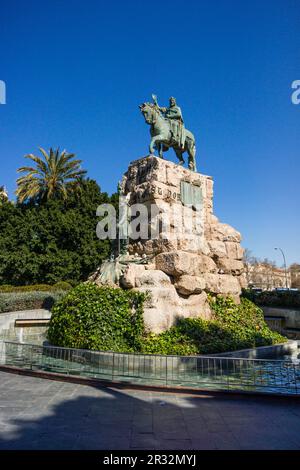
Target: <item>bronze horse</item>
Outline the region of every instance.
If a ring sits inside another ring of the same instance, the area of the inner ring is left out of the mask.
[[[163,117],[155,104],[151,103],[144,103],[139,106],[147,124],[151,125],[150,129],[151,139],[149,150],[151,155],[155,154],[155,149],[157,149],[160,158],[163,158],[163,151],[167,151],[171,147],[173,148],[179,161],[179,165],[183,165],[185,162],[183,156],[184,151],[188,153],[188,166],[190,170],[197,171],[195,158],[196,150],[194,135],[187,129],[184,130],[185,134],[184,146],[180,147],[178,143],[174,139],[169,120]]]

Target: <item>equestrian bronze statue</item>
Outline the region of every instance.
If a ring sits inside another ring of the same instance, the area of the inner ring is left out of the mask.
[[[153,102],[151,103],[146,102],[139,106],[147,124],[151,126],[150,128],[151,140],[149,148],[150,154],[153,155],[157,149],[160,158],[163,158],[163,153],[172,147],[174,150],[181,166],[185,163],[183,155],[186,151],[188,154],[188,166],[190,170],[197,171],[195,158],[196,150],[194,135],[184,127],[184,124],[181,110],[179,106],[177,106],[175,98],[171,97],[169,101],[169,107],[159,107],[156,96],[152,94]]]

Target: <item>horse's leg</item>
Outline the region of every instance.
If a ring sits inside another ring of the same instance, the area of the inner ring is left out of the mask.
[[[174,148],[174,150],[179,161],[178,165],[183,165],[185,162],[183,158],[183,152],[178,148]]]
[[[155,152],[155,139],[156,138],[152,137],[150,143],[149,148],[149,152],[152,156]]]
[[[159,143],[157,144],[159,157],[163,159],[164,158],[163,155],[163,144],[161,143]]]
[[[152,156],[155,152],[155,148],[156,148],[160,151],[159,152],[162,152],[162,149],[160,150],[160,147],[159,147],[162,140],[162,136],[161,135],[157,135],[152,137],[149,148],[150,153]]]

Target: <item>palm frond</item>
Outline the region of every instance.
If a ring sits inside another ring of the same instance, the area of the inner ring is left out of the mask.
[[[41,157],[31,154],[24,156],[36,164],[33,166],[25,166],[18,169],[18,173],[25,173],[17,179],[17,187],[16,194],[18,199],[21,203],[30,200],[49,199],[59,197],[66,199],[71,188],[68,184],[78,182],[86,174],[85,170],[81,169],[81,160],[75,158],[75,154],[69,153],[65,150],[61,152],[57,149],[50,148],[48,153],[40,146]]]

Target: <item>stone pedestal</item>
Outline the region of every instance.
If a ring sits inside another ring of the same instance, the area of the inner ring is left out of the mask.
[[[231,296],[238,302],[241,289],[245,285],[244,268],[242,260],[243,250],[240,244],[241,234],[228,225],[221,223],[213,213],[213,181],[211,177],[194,172],[168,161],[153,156],[149,156],[132,162],[123,178],[121,186],[122,194],[132,213],[131,217],[136,220],[137,210],[144,214],[140,224],[143,228],[138,239],[130,239],[127,245],[129,256],[123,255],[113,262],[107,262],[110,268],[118,264],[119,272],[117,284],[126,289],[132,289],[150,293],[144,309],[144,319],[147,330],[158,333],[174,325],[178,317],[200,317],[209,320],[212,315],[207,298],[207,294]],[[102,283],[107,270],[104,265],[89,279],[97,283]]]
[[[197,316],[207,319],[211,318],[211,312],[207,300],[207,293],[226,295],[231,295],[238,302],[241,289],[245,283],[243,261],[243,250],[240,244],[241,234],[228,225],[221,223],[213,213],[213,181],[211,177],[196,173],[173,163],[153,156],[149,156],[132,162],[123,178],[122,189],[130,204],[143,203],[153,213],[157,213],[156,239],[131,240],[128,249],[131,254],[146,255],[150,261],[144,265],[128,265],[121,280],[121,285],[126,288],[133,288],[140,291],[148,291],[150,295],[145,307],[144,316],[145,323],[149,330],[158,333],[172,326],[178,317],[193,317]],[[148,232],[149,237],[154,224],[149,217]]]

